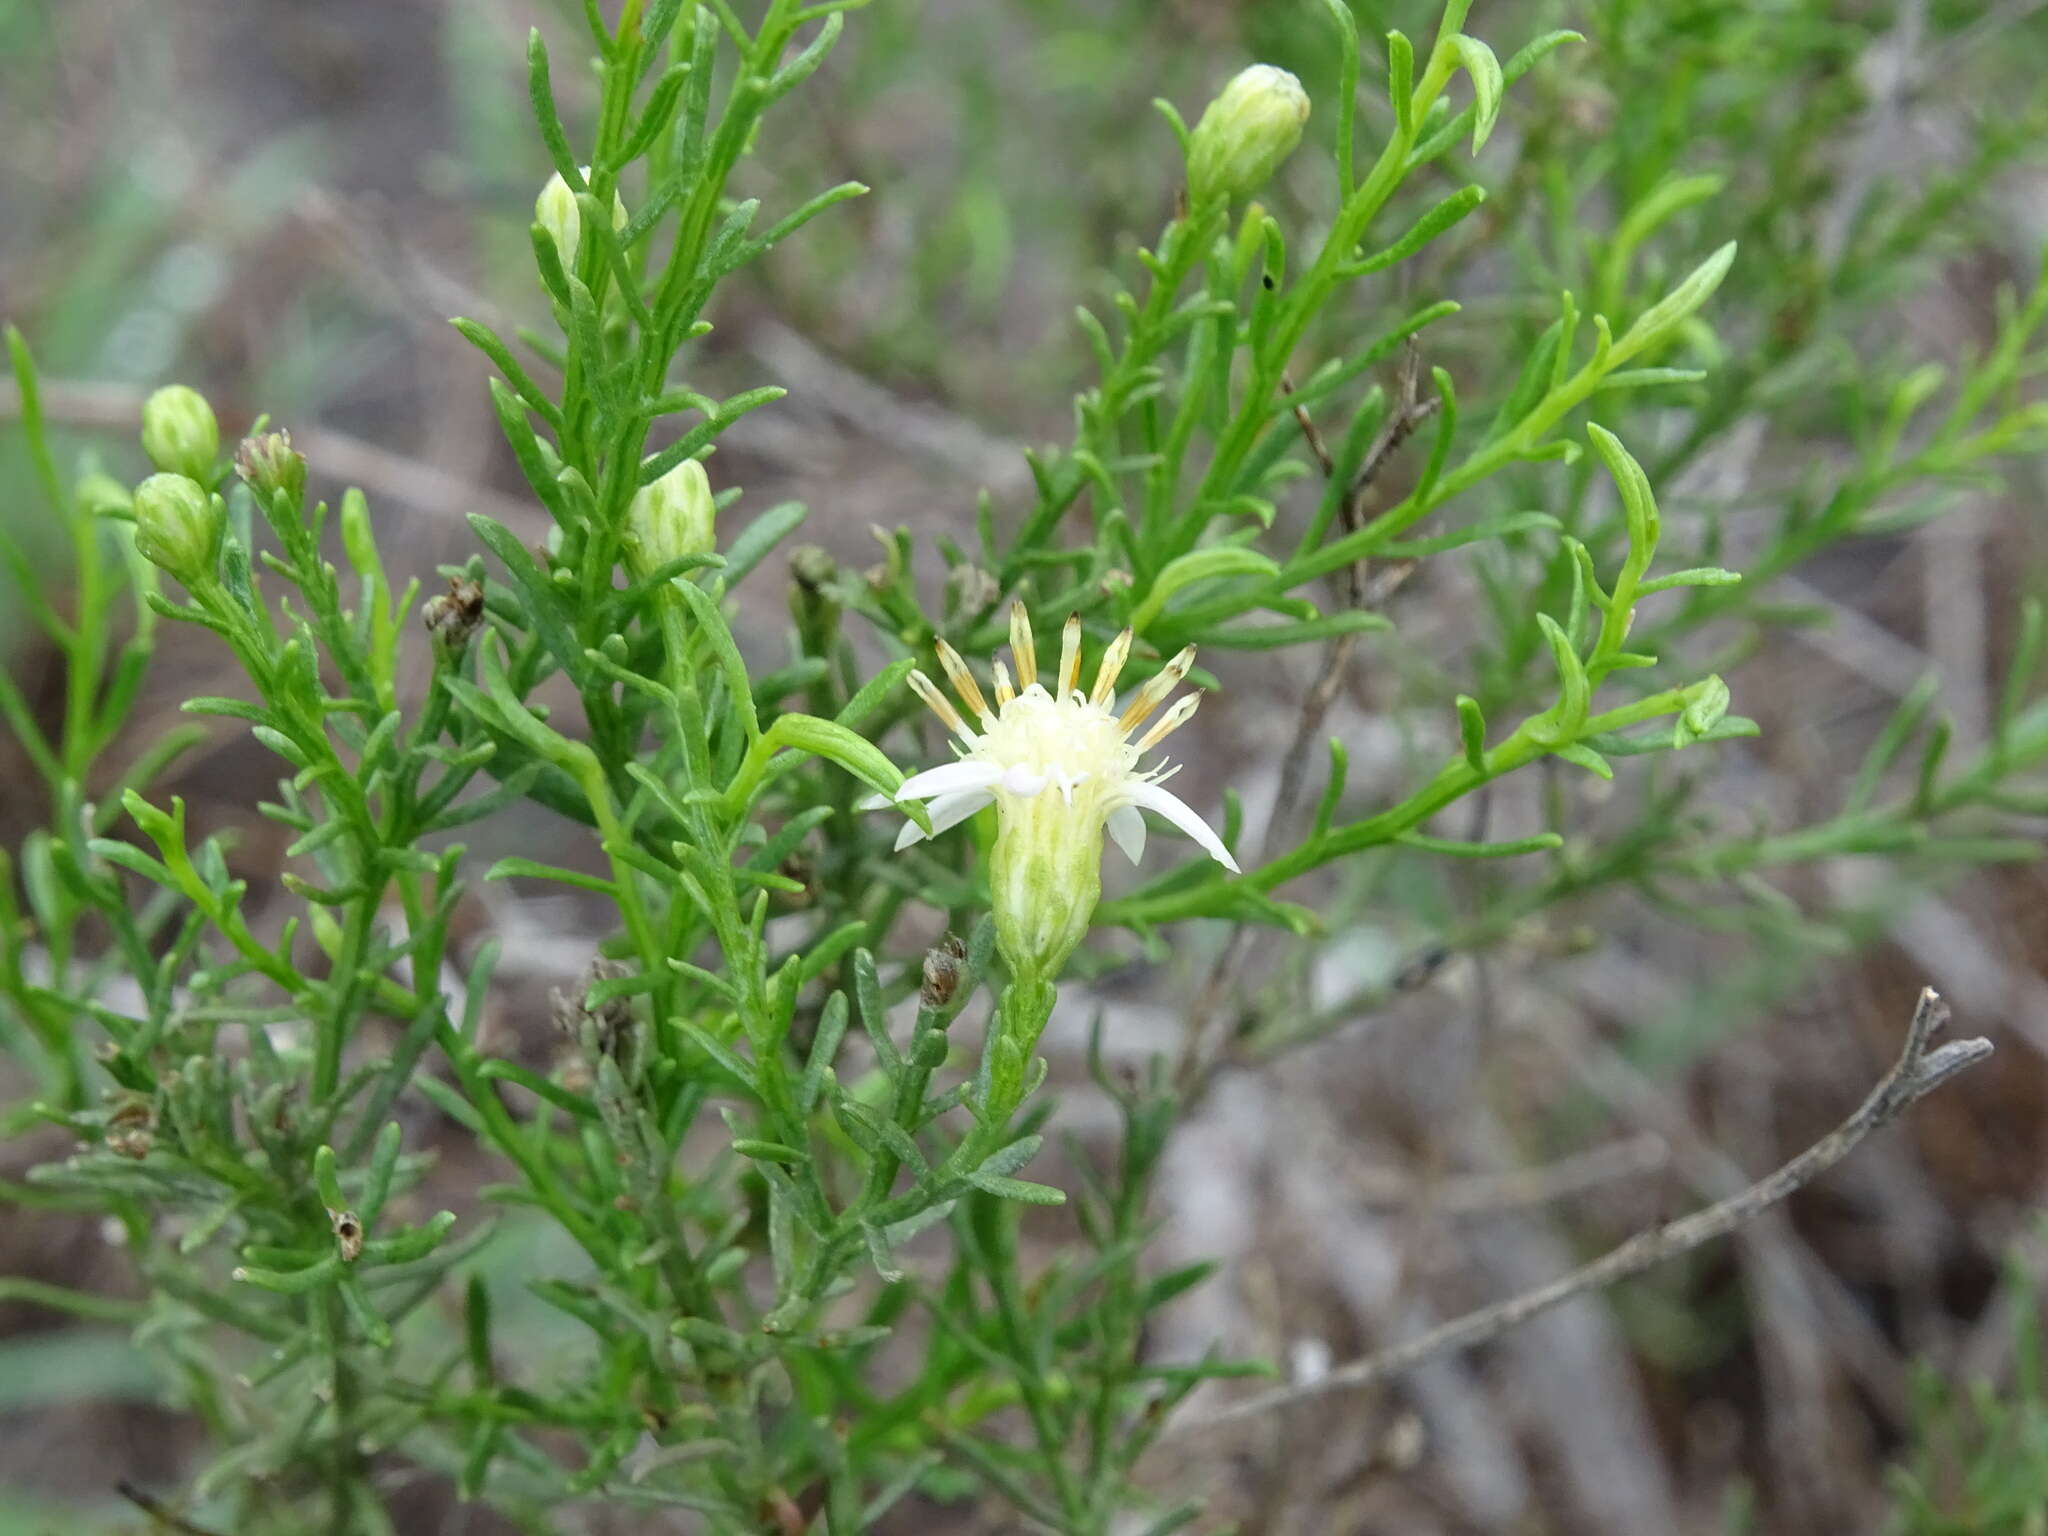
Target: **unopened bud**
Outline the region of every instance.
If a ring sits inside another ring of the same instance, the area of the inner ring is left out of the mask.
[[[141,441],[148,457],[160,471],[182,475],[203,485],[210,484],[219,447],[219,428],[210,404],[196,391],[180,384],[157,389],[143,407]]]
[[[952,1000],[958,988],[966,952],[959,939],[950,933],[925,954],[919,999],[926,1008],[943,1008]]]
[[[484,615],[484,593],[481,584],[466,577],[451,577],[448,593],[434,596],[422,608],[422,619],[437,649],[444,658],[452,662],[462,655]]]
[[[273,498],[282,491],[295,505],[302,499],[306,475],[306,458],[293,449],[288,431],[280,430],[246,437],[238,447],[235,462],[237,474],[264,498]]]
[[[689,459],[635,493],[628,508],[625,544],[628,562],[637,578],[644,580],[668,563],[690,556],[711,553],[715,548],[715,504],[703,464]]]
[[[220,504],[201,485],[184,475],[166,472],[150,476],[137,487],[133,496],[137,551],[188,587],[214,577],[221,551],[225,518]]]
[[[1311,102],[1293,73],[1262,63],[1248,67],[1232,79],[1206,109],[1191,136],[1188,153],[1188,180],[1191,203],[1198,208],[1218,200],[1246,197],[1262,186],[1299,144]]]
[[[576,195],[558,171],[545,184],[535,203],[535,220],[553,240],[564,271],[573,271],[580,248],[581,236],[581,217]],[[614,230],[623,229],[628,221],[627,210],[615,189],[613,197],[612,226]],[[587,186],[591,167],[583,166],[581,172]]]

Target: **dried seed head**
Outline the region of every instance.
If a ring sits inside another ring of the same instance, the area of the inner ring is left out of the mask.
[[[633,1019],[630,1001],[620,997],[610,998],[593,1010],[585,1005],[589,992],[600,983],[627,975],[627,966],[601,956],[594,958],[576,990],[552,989],[549,994],[550,1012],[555,1025],[569,1040],[598,1056],[619,1056],[632,1035]]]
[[[331,1209],[328,1211],[339,1254],[344,1263],[353,1263],[363,1251],[365,1233],[359,1218],[353,1211]]]
[[[953,999],[959,985],[966,950],[957,937],[949,933],[924,956],[920,997],[921,1004],[928,1008],[943,1008]]]
[[[153,1148],[153,1134],[147,1126],[129,1126],[112,1129],[107,1133],[105,1140],[107,1148],[116,1155],[127,1159],[139,1161],[145,1159]]]
[[[422,619],[439,652],[451,662],[463,653],[484,616],[484,593],[481,584],[464,576],[450,577],[449,592],[430,599],[423,607]]]

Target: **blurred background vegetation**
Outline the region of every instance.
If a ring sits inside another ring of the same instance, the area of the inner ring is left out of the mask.
[[[1813,1139],[1875,1074],[1923,980],[2005,1045],[1998,1060],[1739,1241],[1561,1313],[1490,1350],[1182,1454],[1244,1532],[2032,1532],[2048,1528],[2048,1423],[2036,1337],[2048,1099],[2048,888],[2038,863],[1905,870],[1844,856],[1792,869],[1772,904],[1727,908],[1727,945],[1641,911],[1557,904],[1441,967],[1422,946],[1466,908],[1465,872],[1399,864],[1338,902],[1356,917],[1310,989],[1331,1005],[1310,1046],[1222,1077],[1185,1133],[1165,1216],[1173,1252],[1229,1261],[1162,1348],[1211,1339],[1306,1372],[1453,1307],[1539,1280],[1670,1209],[1716,1195]],[[140,396],[170,377],[205,389],[234,434],[261,408],[292,429],[319,482],[362,484],[418,572],[468,550],[467,509],[537,528],[492,421],[480,363],[445,317],[534,318],[526,224],[547,165],[523,100],[527,26],[573,37],[576,8],[512,0],[0,0],[0,310],[31,336],[67,446],[132,474]],[[1619,316],[1728,237],[1743,245],[1712,312],[1717,367],[1659,457],[1638,444],[1666,510],[1754,553],[1757,522],[1844,476],[1896,376],[1923,358],[1956,362],[1995,335],[2000,289],[2032,290],[2048,228],[2048,21],[2038,0],[1482,0],[1468,28],[1507,52],[1551,26],[1589,40],[1520,84],[1477,172],[1491,196],[1388,304],[1450,294],[1465,308],[1431,330],[1429,360],[1465,381],[1510,381],[1562,287]],[[1307,0],[875,0],[742,179],[777,204],[843,175],[877,191],[776,252],[719,314],[701,388],[782,382],[792,398],[726,434],[726,480],[813,506],[807,536],[853,564],[874,559],[871,524],[964,532],[981,486],[1007,511],[1029,486],[1016,445],[1063,436],[1087,356],[1070,314],[1172,211],[1177,159],[1152,97],[1195,110],[1248,59],[1287,66],[1326,104],[1337,76],[1327,23]],[[2024,461],[1785,574],[1756,627],[1726,635],[1729,683],[1765,735],[1715,793],[1726,810],[1821,821],[1900,700],[1930,677],[1963,739],[1984,736],[2022,593],[2043,590],[2042,466]],[[0,1535],[118,1525],[117,1479],[171,1479],[192,1447],[121,1338],[20,1301],[0,1302]],[[1368,658],[1333,727],[1372,739],[1374,710],[1416,691],[1447,701],[1473,595],[1424,575],[1401,595],[1399,656]],[[1234,705],[1197,771],[1271,807],[1295,703],[1314,680],[1305,662],[1223,673],[1278,712]],[[0,1222],[0,1273],[115,1290],[122,1271],[94,1228],[25,1206]],[[275,867],[275,832],[246,811],[270,775],[253,746],[224,732],[168,785]],[[590,952],[563,914],[506,898],[471,919],[507,936],[530,1013]],[[170,633],[139,736],[154,736],[218,661],[201,637]],[[60,542],[37,538],[18,437],[0,431],[0,514],[62,583]],[[1171,1021],[1141,972],[1104,994],[1131,1051],[1172,1044]],[[1327,205],[1327,154],[1298,154],[1268,197],[1298,229]],[[1620,214],[1677,185],[1676,210],[1631,264],[1611,260]],[[0,830],[12,846],[41,810],[0,741]],[[1429,7],[1355,0],[1361,32],[1429,33]],[[31,684],[51,675],[15,615],[0,607],[0,657]],[[426,1489],[405,1530],[466,1528]],[[23,1136],[0,1153],[3,1186],[52,1144]],[[541,858],[559,826],[488,833]],[[1555,1159],[1591,1146],[1607,1160],[1578,1174]]]

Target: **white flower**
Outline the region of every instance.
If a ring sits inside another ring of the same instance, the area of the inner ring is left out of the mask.
[[[1162,786],[1175,768],[1140,769],[1140,759],[1195,713],[1200,695],[1184,696],[1133,742],[1132,738],[1185,676],[1196,653],[1185,648],[1116,712],[1112,697],[1134,637],[1127,629],[1110,644],[1088,693],[1079,690],[1081,620],[1073,615],[1064,626],[1056,688],[1040,682],[1029,618],[1021,602],[1011,609],[1011,646],[1016,682],[999,659],[994,665],[994,711],[958,653],[942,639],[936,647],[941,665],[979,728],[972,727],[923,672],[910,673],[910,686],[959,739],[958,761],[911,775],[895,799],[924,801],[935,835],[994,803],[999,819],[989,878],[1000,945],[1013,968],[1050,976],[1084,934],[1100,891],[1099,872],[1104,830],[1135,863],[1143,851],[1146,830],[1141,811],[1151,810],[1194,839],[1205,852],[1234,873],[1239,867],[1222,841],[1194,810]],[[899,850],[924,838],[924,831],[910,822],[897,838]]]

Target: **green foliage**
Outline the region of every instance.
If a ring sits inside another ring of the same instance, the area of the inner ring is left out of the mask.
[[[2023,1262],[2014,1260],[1998,1303],[2013,1310],[2012,1381],[2003,1389],[1987,1381],[1950,1382],[1925,1369],[1916,1383],[1916,1419],[1911,1456],[1893,1473],[1897,1502],[1895,1536],[2028,1536],[2048,1527],[2048,1395],[2044,1395],[2044,1364],[2036,1287]]]
[[[529,44],[529,104],[554,174],[528,233],[546,333],[454,322],[488,365],[496,420],[548,526],[545,541],[475,514],[477,552],[413,618],[424,574],[398,570],[361,493],[308,502],[304,462],[260,428],[228,466],[185,391],[157,407],[158,474],[135,490],[57,468],[26,344],[9,333],[35,493],[75,554],[75,597],[60,613],[12,536],[0,544],[24,608],[64,658],[57,729],[0,673],[0,711],[48,791],[48,823],[0,865],[0,1028],[41,1084],[11,1123],[56,1122],[83,1144],[10,1193],[115,1221],[147,1291],[135,1310],[47,1287],[22,1296],[133,1330],[217,1448],[182,1511],[235,1532],[389,1530],[372,1463],[400,1457],[535,1530],[582,1502],[695,1510],[717,1531],[868,1529],[901,1501],[983,1488],[1049,1530],[1183,1529],[1197,1509],[1156,1499],[1134,1470],[1188,1392],[1239,1364],[1162,1368],[1144,1353],[1147,1317],[1203,1274],[1146,1271],[1147,1197],[1187,1084],[1095,1074],[1122,1127],[1108,1162],[1078,1151],[1072,1196],[1030,1178],[1052,1110],[1037,1049],[1059,978],[1003,970],[990,917],[985,834],[966,827],[900,856],[860,802],[904,788],[897,761],[936,760],[902,684],[942,640],[984,664],[1009,636],[1013,600],[1042,634],[1076,614],[1093,650],[1128,632],[1141,679],[1191,644],[1210,654],[1309,647],[1335,675],[1364,635],[1404,659],[1408,699],[1435,721],[1391,804],[1355,805],[1338,739],[1305,833],[1281,824],[1241,875],[1197,859],[1102,902],[1094,920],[1148,942],[1190,920],[1287,930],[1303,953],[1358,910],[1393,860],[1443,879],[1481,859],[1476,914],[1438,937],[1477,950],[1551,903],[1628,885],[1698,922],[1841,937],[1760,877],[1845,851],[1886,856],[1905,878],[2033,851],[2017,821],[2041,810],[2048,713],[2033,691],[2042,620],[2031,607],[1990,741],[1960,764],[1927,695],[1909,699],[1828,821],[1731,828],[1694,803],[1705,759],[1754,731],[1722,677],[1767,623],[1766,584],[1841,542],[1941,515],[1945,491],[2048,439],[2019,385],[2039,368],[2048,283],[2006,306],[1994,343],[1945,374],[1922,358],[1867,368],[1816,339],[1815,318],[1897,283],[2009,149],[1871,210],[1826,267],[1774,217],[1815,142],[1794,136],[1754,162],[1739,145],[1764,109],[1752,23],[1623,8],[1590,58],[1570,31],[1483,43],[1457,0],[1428,29],[1365,43],[1349,6],[1301,7],[1292,44],[1340,58],[1304,147],[1209,177],[1078,324],[1096,373],[1075,400],[1071,441],[1033,453],[1024,505],[979,508],[970,547],[938,540],[946,596],[934,612],[929,554],[898,529],[869,574],[784,546],[805,512],[712,496],[720,433],[783,391],[693,389],[718,293],[864,186],[741,197],[860,6],[766,0],[751,28],[729,5],[629,0],[614,25],[586,4],[587,36]],[[449,989],[456,904],[478,871],[455,834],[484,818],[545,812],[589,829],[595,869],[500,858],[480,878],[555,883],[609,903],[617,922],[579,989],[557,1000],[563,1059],[546,1072],[496,1053],[482,1028],[494,950]],[[234,721],[277,758],[290,922],[250,921],[250,868],[150,788],[199,728],[140,743],[124,735],[163,622],[210,630],[247,680],[246,696],[187,699],[186,712]],[[1827,388],[1849,400],[1853,451],[1790,487],[1760,540],[1736,544],[1717,505],[1665,520],[1658,494],[1754,413],[1788,412]],[[1616,784],[1633,817],[1594,840],[1552,793],[1541,825],[1495,841],[1428,829],[1491,782],[1553,760]],[[1374,573],[1464,561],[1484,594],[1454,654],[1414,657],[1373,600]],[[794,574],[790,655],[766,670],[734,638],[729,599],[785,566]],[[474,1145],[504,1176],[450,1212],[417,1122]],[[1454,274],[1498,251],[1517,257],[1513,300],[1482,320],[1461,313]],[[1265,1008],[1237,1043],[1252,1058],[1303,1041],[1355,1012]],[[1577,89],[1605,88],[1616,121],[1577,161],[1546,143]],[[1020,1252],[1023,1207],[1061,1205],[1063,1253],[1035,1269]],[[561,61],[595,51],[595,99],[565,112]],[[1787,65],[1827,75],[1839,45],[1819,22]],[[1761,336],[1716,330],[1794,299],[1807,307]],[[1801,108],[1839,126],[1854,102],[1822,91]],[[1339,900],[1307,902],[1322,870],[1341,873]],[[1130,942],[1099,933],[1092,967]],[[541,1255],[519,1284],[506,1252]],[[1273,175],[1272,208],[1241,199]]]

